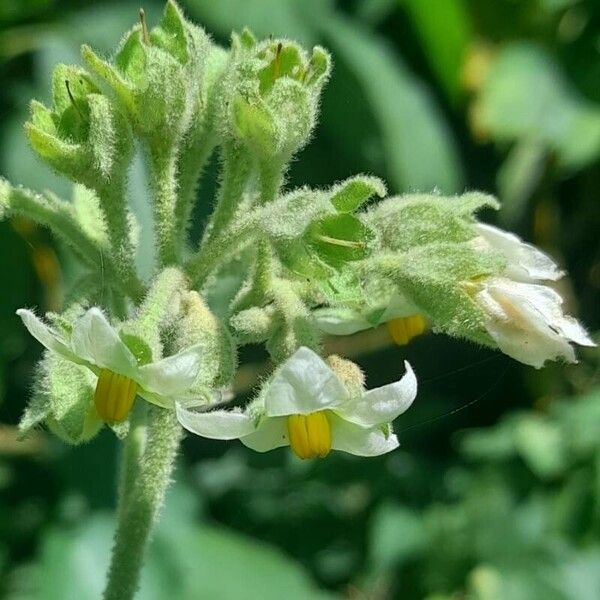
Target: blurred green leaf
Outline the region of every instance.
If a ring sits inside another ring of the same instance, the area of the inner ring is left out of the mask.
[[[411,559],[424,548],[426,541],[426,532],[422,518],[414,511],[396,504],[386,503],[379,507],[373,518],[370,534],[370,558],[373,568],[377,570],[387,569]]]
[[[320,26],[334,54],[344,61],[356,76],[371,106],[379,127],[388,175],[397,190],[413,190],[430,191],[436,189],[446,193],[455,192],[462,187],[462,175],[459,157],[450,131],[428,90],[410,72],[400,59],[381,39],[339,15],[334,15],[321,19]]]
[[[543,176],[547,154],[547,150],[541,142],[525,139],[516,143],[499,169],[497,176],[497,183],[500,196],[503,200],[502,209],[498,214],[503,223],[514,224],[518,223],[524,215],[527,208],[527,204]]]
[[[200,598],[212,598],[220,600],[278,600],[283,596],[289,600],[323,599],[335,597],[317,589],[300,567],[270,547],[218,527],[194,524],[195,500],[191,493],[177,486],[168,496],[165,512],[151,545],[138,596],[139,600],[196,600]],[[46,533],[35,578],[36,591],[30,596],[31,600],[96,600],[101,596],[110,553],[114,523],[113,519],[105,515],[95,514],[73,529],[54,527]]]
[[[202,0],[185,0],[183,4],[195,18],[199,20],[202,25],[228,38],[232,30],[241,31],[247,27],[260,37],[279,36],[297,40],[308,45],[316,43],[317,39],[316,30],[309,17],[329,12],[333,0],[221,0],[217,2]]]
[[[560,165],[568,169],[578,169],[593,161],[600,153],[600,107],[584,99],[569,85],[560,68],[542,48],[528,43],[514,43],[502,49],[491,66],[478,99],[475,114],[478,128],[498,141],[524,140],[529,144],[542,144],[555,153]]]
[[[453,101],[458,99],[461,88],[461,71],[466,49],[472,37],[470,17],[466,4],[464,0],[430,0],[426,2],[419,0],[400,0],[400,3],[408,14],[422,42],[423,49],[432,69],[448,95]]]

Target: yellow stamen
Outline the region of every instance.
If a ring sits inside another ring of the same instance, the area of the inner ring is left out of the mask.
[[[325,411],[321,411],[305,415],[288,415],[287,422],[288,436],[292,450],[300,459],[314,458],[318,457],[323,458],[327,456],[331,449],[331,429],[329,421]]]
[[[427,322],[424,317],[418,314],[407,317],[399,318],[387,322],[386,324],[388,331],[394,342],[398,345],[406,345],[414,338],[422,334],[427,328]]]
[[[132,407],[137,391],[137,383],[128,377],[113,372],[107,369],[102,369],[98,378],[94,400],[98,414],[105,422],[114,423],[122,422],[128,415]]]

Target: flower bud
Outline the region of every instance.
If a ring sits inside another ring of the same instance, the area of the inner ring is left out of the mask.
[[[26,131],[33,149],[53,168],[75,181],[93,189],[101,188],[118,178],[122,178],[132,153],[133,145],[128,125],[124,117],[98,89],[85,71],[77,67],[58,65],[55,69],[53,79],[53,110],[36,101],[31,103],[31,121],[26,124]]]
[[[127,112],[137,134],[160,144],[167,144],[176,140],[186,131],[193,119],[202,118],[197,114],[191,114],[200,109],[199,90],[202,83],[205,56],[209,45],[208,38],[203,30],[187,22],[174,2],[169,1],[159,25],[148,32],[143,12],[141,12],[141,24],[133,28],[125,38],[112,64],[98,57],[88,46],[82,46],[82,55],[89,69],[111,88]]]
[[[225,83],[226,101],[223,105],[227,108],[222,118],[225,135],[239,141],[262,161],[277,160],[284,163],[308,141],[316,120],[320,91],[328,76],[330,68],[330,57],[321,47],[315,47],[310,58],[300,46],[287,40],[268,40],[257,44],[250,32],[246,31],[233,37],[231,62]]]

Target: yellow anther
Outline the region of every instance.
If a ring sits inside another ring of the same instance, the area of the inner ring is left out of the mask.
[[[325,411],[320,411],[306,415],[290,415],[287,419],[287,426],[290,445],[295,454],[301,459],[314,458],[318,457],[323,458],[327,456],[331,449],[331,429],[329,421]]]
[[[422,334],[427,328],[427,322],[424,317],[418,314],[407,317],[399,318],[387,322],[386,324],[388,331],[394,342],[398,345],[406,345],[414,338]]]
[[[115,423],[122,422],[128,415],[133,405],[137,390],[137,383],[128,377],[118,374],[106,369],[102,369],[99,375],[94,398],[95,405],[99,416],[105,421],[111,423]]]

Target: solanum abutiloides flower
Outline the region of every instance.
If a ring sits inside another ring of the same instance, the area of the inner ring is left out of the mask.
[[[420,310],[403,295],[395,289],[381,304],[368,307],[361,311],[350,308],[324,308],[318,309],[313,313],[318,327],[327,334],[334,335],[348,335],[380,325],[385,322],[389,334],[397,345],[406,345],[413,339],[426,331],[428,324],[427,320]]]
[[[185,395],[195,381],[200,367],[201,345],[192,346],[179,353],[154,362],[149,362],[149,355],[136,357],[99,308],[92,308],[75,321],[70,333],[53,329],[37,318],[33,312],[23,309],[17,311],[28,331],[46,348],[79,365],[85,366],[98,376],[94,399],[95,406],[100,418],[109,423],[117,423],[126,419],[137,395],[152,403],[165,408],[173,408],[177,400]]]
[[[262,389],[257,399],[244,410],[206,410],[200,412],[183,405],[176,406],[180,423],[191,432],[204,437],[226,440],[239,438],[242,443],[254,450],[262,452],[289,445],[299,458],[326,457],[332,449],[362,456],[374,456],[384,454],[398,447],[398,440],[392,429],[392,421],[409,408],[417,393],[417,380],[409,364],[405,362],[406,373],[399,381],[368,391],[364,389],[362,374],[356,365],[342,359],[326,361],[310,349],[301,347],[281,365]]]
[[[546,360],[555,360],[561,358],[568,362],[576,362],[575,353],[570,342],[589,347],[595,345],[583,327],[573,318],[564,314],[562,308],[563,300],[557,292],[538,282],[559,280],[563,274],[551,258],[533,246],[525,243],[516,236],[488,225],[478,224],[477,228],[480,236],[472,242],[483,249],[491,249],[503,254],[508,264],[503,272],[472,284],[473,297],[483,311],[486,330],[503,352],[520,361],[538,368],[542,367]]]

